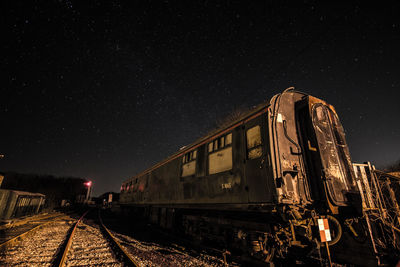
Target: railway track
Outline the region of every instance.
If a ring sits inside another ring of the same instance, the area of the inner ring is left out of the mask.
[[[64,213],[57,212],[54,212],[50,213],[45,213],[32,216],[30,216],[14,220],[2,225],[0,225],[0,232],[12,228],[18,227],[24,225],[31,224],[36,225],[41,223],[52,219],[53,218],[59,217],[65,215]]]
[[[228,265],[220,259],[205,252],[196,252],[189,246],[176,245],[174,239],[166,238],[158,239],[151,241],[152,237],[147,241],[139,240],[123,234],[118,231],[125,227],[117,221],[110,225],[114,231],[108,229],[103,222],[99,212],[97,216],[93,211],[78,218],[73,218],[67,215],[50,220],[33,229],[14,237],[12,242],[7,241],[7,245],[0,244],[0,266],[88,266],[211,266],[215,267]],[[135,232],[142,231],[135,226],[129,225],[129,229]],[[154,229],[146,233],[150,236]],[[109,219],[105,224],[110,224]]]
[[[12,245],[19,240],[33,233],[48,224],[52,222],[65,215],[60,213],[54,213],[52,214],[48,214],[40,216],[35,216],[9,225],[3,226],[0,229],[0,250]]]
[[[68,240],[61,258],[55,262],[55,265],[62,266],[79,266],[98,265],[127,266],[139,266],[137,262],[127,253],[103,223],[99,212],[98,217],[98,224],[87,223],[83,224],[85,214],[76,222],[68,238]]]
[[[67,216],[60,218],[54,218],[35,227],[19,227],[18,230],[14,230],[13,237],[6,240],[0,244],[0,266],[23,265],[64,266],[88,266],[92,265],[125,266],[139,266],[124,249],[120,246],[118,242],[101,221],[100,215],[99,215],[97,227],[82,223],[87,212],[77,220]]]
[[[0,266],[13,266],[17,265],[30,266],[37,266],[39,265],[50,266],[58,250],[60,244],[64,241],[66,233],[71,226],[74,220],[70,217],[65,215],[54,218],[51,218],[33,227],[30,225],[23,225],[18,227],[5,230],[2,235],[7,237],[0,245]]]

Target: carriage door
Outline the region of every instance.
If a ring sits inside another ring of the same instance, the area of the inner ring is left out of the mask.
[[[249,202],[266,202],[271,201],[272,196],[267,183],[266,156],[266,143],[265,133],[267,132],[265,119],[265,114],[263,114],[246,123],[244,129],[244,141],[245,149],[244,147],[245,165],[245,173],[247,184]]]
[[[314,98],[309,97],[302,101],[305,103],[300,103],[298,109],[299,127],[302,138],[302,143],[308,175],[311,186],[314,199],[322,199],[325,192],[329,194],[331,200],[337,205],[346,205],[348,192],[351,188],[352,182],[352,173],[350,156],[348,151],[348,147],[345,140],[344,131],[336,114],[324,103]]]

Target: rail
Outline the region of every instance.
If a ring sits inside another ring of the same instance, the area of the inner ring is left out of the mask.
[[[99,211],[98,214],[99,228],[98,235],[100,234],[102,238],[108,245],[114,253],[116,260],[124,264],[124,266],[140,266],[125,249],[121,245],[108,228],[104,224]],[[52,266],[64,266],[68,265],[68,261],[71,260],[70,253],[72,249],[72,242],[81,242],[74,240],[77,235],[78,230],[78,226],[83,220],[89,211],[86,211],[69,229],[67,233],[67,237],[58,246],[58,252],[53,259],[51,263]],[[19,233],[14,233],[14,237],[11,238],[0,244],[0,250],[5,250],[9,247],[15,246],[17,242],[24,240],[28,236],[34,235],[35,232],[41,228],[52,223],[55,223],[58,218],[63,215],[53,217],[48,221],[40,224],[29,229],[28,231],[26,227],[18,228]]]
[[[126,263],[127,266],[134,266],[136,267],[140,265],[131,257],[131,256],[121,245],[119,242],[104,224],[101,217],[100,212],[100,210],[98,210],[98,215],[99,221],[101,226],[104,231],[105,236],[107,237],[114,246],[116,254],[121,256],[122,260]]]
[[[60,259],[56,259],[56,261],[54,265],[63,266],[64,266],[65,262],[67,258],[68,253],[71,246],[73,237],[75,233],[76,229],[78,225],[84,217],[89,211],[86,211],[78,220],[75,224],[73,228],[68,237],[68,240],[61,258]]]
[[[0,250],[12,245],[13,244],[16,242],[21,240],[31,234],[35,232],[44,226],[49,224],[55,222],[56,219],[64,215],[62,214],[58,216],[56,216],[51,218],[51,220],[38,225],[22,233],[15,236],[16,237],[11,238],[0,244]]]
[[[125,263],[125,266],[139,266],[138,264],[131,256],[121,245],[118,241],[107,228],[104,224],[100,215],[100,210],[98,213],[98,218],[100,223],[100,227],[102,231],[104,238],[108,240],[111,245],[111,247],[114,251],[115,255],[120,256],[119,260]],[[67,260],[70,250],[72,243],[72,241],[79,223],[81,223],[88,211],[84,213],[74,225],[68,236],[68,240],[64,246],[63,252],[62,256],[58,256],[52,265],[61,267],[66,265]]]

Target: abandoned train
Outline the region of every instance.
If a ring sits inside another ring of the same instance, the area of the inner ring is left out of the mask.
[[[357,191],[348,148],[344,132],[334,107],[322,100],[290,88],[273,97],[269,102],[263,104],[244,114],[228,125],[200,139],[149,169],[123,182],[121,188],[120,203],[122,208],[141,212],[152,222],[166,228],[179,229],[187,235],[203,240],[212,240],[224,243],[229,249],[242,252],[266,261],[287,257],[292,252],[304,255],[313,251],[320,246],[317,218],[328,218],[331,229],[332,241],[328,244],[332,246],[340,241],[347,220],[358,216],[361,211],[360,195]]]

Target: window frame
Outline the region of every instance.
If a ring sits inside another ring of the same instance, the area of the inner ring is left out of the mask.
[[[217,152],[226,148],[230,146],[232,146],[233,132],[229,132],[229,133],[219,136],[207,143],[207,151],[208,155]],[[230,136],[230,143],[227,144],[227,138],[230,134],[231,138]],[[222,139],[224,140],[223,143],[224,143],[222,147],[221,145],[221,141]],[[212,143],[212,151],[210,151],[210,146]]]
[[[198,150],[197,148],[183,154],[183,155],[180,162],[181,162],[181,165],[180,178],[184,178],[194,176],[196,175],[197,167],[197,156]],[[193,162],[195,162],[194,165],[194,173],[192,174],[187,175],[183,176],[183,174],[184,166],[189,164]]]
[[[263,148],[264,142],[262,134],[262,125],[257,123],[257,124],[254,125],[245,129],[245,140],[246,158],[248,160],[252,160],[257,159],[263,156],[264,150]],[[258,127],[259,131],[259,137],[260,143],[251,147],[249,147],[248,136],[248,132],[257,127]],[[258,149],[262,150],[261,151],[260,155],[256,157],[251,157],[249,156],[251,151],[254,151]]]
[[[213,175],[217,175],[221,173],[232,171],[233,167],[233,131],[229,131],[231,132],[226,133],[215,138],[209,142],[207,144],[207,168],[206,172],[208,176]],[[210,174],[210,155],[212,155],[228,148],[231,147],[231,156],[232,160],[231,167],[230,169]],[[212,147],[212,149],[210,152],[210,147]],[[229,143],[226,141],[229,140]],[[223,140],[223,142],[220,141]],[[229,138],[227,137],[230,136]],[[222,145],[220,144],[223,143]],[[217,147],[216,149],[214,148]]]

